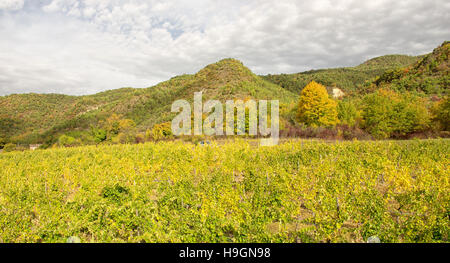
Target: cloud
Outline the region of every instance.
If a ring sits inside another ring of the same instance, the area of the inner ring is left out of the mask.
[[[287,0],[283,1],[269,0],[225,1],[203,0],[182,1],[136,0],[127,1],[115,0],[62,0],[30,1],[9,1],[0,0],[0,13],[0,94],[31,92],[52,92],[81,95],[127,86],[147,87],[179,74],[196,72],[206,65],[228,57],[238,58],[257,74],[298,72],[311,69],[356,65],[371,57],[393,53],[414,54],[427,53],[445,40],[450,40],[449,20],[450,2],[443,0],[420,1],[416,0],[353,1],[349,0],[332,1],[326,0],[304,1]],[[22,2],[21,8],[10,8],[12,2]]]
[[[3,10],[14,11],[22,9],[24,4],[24,0],[1,0],[0,3],[0,10]]]

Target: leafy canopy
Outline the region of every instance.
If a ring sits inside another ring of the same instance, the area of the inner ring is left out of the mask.
[[[438,123],[440,127],[439,128],[445,131],[450,131],[450,97],[448,96],[443,99],[437,103],[436,107],[433,110],[434,115],[433,120],[437,122]]]
[[[326,88],[322,85],[312,81],[302,90],[299,100],[297,115],[297,120],[301,123],[303,123],[309,126],[335,126],[338,122],[337,103],[333,99],[329,98]]]
[[[400,94],[391,90],[380,89],[374,93],[365,96],[364,101],[363,117],[364,119],[364,128],[374,136],[379,139],[383,139],[388,138],[394,135],[402,136],[412,132],[421,131],[428,127],[429,123],[429,117],[427,109],[424,105],[421,98],[406,93]]]

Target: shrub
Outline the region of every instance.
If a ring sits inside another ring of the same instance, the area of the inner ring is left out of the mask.
[[[107,131],[103,129],[98,129],[94,128],[92,131],[92,132],[94,139],[95,142],[98,143],[105,141],[107,138]]]
[[[3,149],[6,144],[6,140],[0,137],[0,149]]]
[[[59,137],[58,142],[59,146],[68,147],[76,146],[81,145],[81,141],[70,136],[64,135],[63,135]]]
[[[145,141],[145,135],[143,134],[137,134],[135,137],[135,142],[139,144],[140,143],[144,143]]]
[[[108,199],[114,202],[120,203],[123,199],[125,199],[130,196],[130,190],[126,187],[122,186],[118,184],[113,185],[115,186],[105,186],[102,191],[102,197],[106,199]]]
[[[337,112],[337,104],[334,100],[330,99],[326,89],[324,86],[313,81],[312,81],[303,89],[300,96],[297,114],[297,121],[305,124],[309,126],[333,126],[338,123]]]
[[[344,124],[340,124],[334,127],[308,127],[301,125],[290,125],[285,129],[281,131],[280,135],[283,137],[306,138],[317,138],[331,140],[341,139],[348,140],[356,139],[361,140],[367,140],[372,139],[370,135],[365,131],[355,126],[350,127],[350,126]]]
[[[6,152],[11,152],[16,150],[16,145],[12,143],[8,143],[4,146],[3,151]]]
[[[120,132],[117,136],[113,138],[113,142],[116,143],[126,144],[129,143],[133,143],[135,142],[135,138],[134,134],[133,134],[129,132]]]

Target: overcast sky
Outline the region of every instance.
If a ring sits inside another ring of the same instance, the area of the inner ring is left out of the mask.
[[[0,0],[0,95],[31,92],[42,93],[61,93],[74,95],[91,94],[101,91],[123,87],[148,87],[177,75],[196,72],[206,65],[228,57],[238,58],[256,74],[281,73],[291,73],[314,69],[357,65],[369,58],[387,54],[404,54],[415,55],[428,53],[445,40],[450,40],[450,0],[376,0],[371,1],[327,0],[296,1],[292,0],[228,0],[224,1],[214,0],[152,0],[148,1],[92,0]]]

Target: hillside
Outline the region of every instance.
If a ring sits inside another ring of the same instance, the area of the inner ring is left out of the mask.
[[[446,42],[429,54],[425,56],[388,55],[371,59],[355,67],[315,70],[293,74],[258,76],[253,73],[239,61],[234,59],[225,59],[205,67],[195,74],[177,76],[151,87],[143,89],[125,88],[107,91],[92,95],[82,96],[70,96],[54,94],[17,94],[0,97],[0,139],[20,144],[45,143],[51,146],[63,133],[84,140],[92,135],[91,130],[114,114],[134,122],[137,132],[143,132],[157,124],[170,121],[176,114],[170,112],[174,100],[185,99],[192,102],[194,92],[203,91],[203,100],[216,99],[222,101],[239,98],[278,99],[282,104],[291,105],[282,110],[288,113],[297,101],[298,95],[305,85],[313,80],[329,87],[339,87],[346,95],[368,93],[382,87],[389,87],[397,91],[414,90],[431,94],[446,94],[449,86],[448,65],[449,42]],[[283,119],[293,119],[286,116],[281,114]]]
[[[410,65],[416,62],[425,56],[414,56],[400,55],[396,55],[388,55],[377,57],[370,59],[353,68],[363,70],[383,70],[402,67],[406,65]]]
[[[430,95],[443,95],[448,94],[448,90],[450,86],[449,65],[450,41],[446,41],[440,46],[433,50],[433,52],[425,56],[415,63],[407,67],[387,71],[372,82],[364,86],[364,92],[370,92],[379,88],[388,88],[399,91],[413,91],[423,93]]]
[[[193,100],[194,92],[203,91],[203,100],[216,99],[221,101],[237,98],[279,99],[281,103],[296,101],[296,95],[254,74],[239,61],[232,59],[225,59],[207,66],[194,75],[184,75],[175,77],[150,88],[142,89],[123,88],[86,96],[70,96],[51,94],[23,94],[0,97],[0,137],[7,138],[15,142],[27,144],[45,141],[54,142],[59,135],[71,131],[81,131],[86,130],[115,113],[125,118],[132,119],[136,124],[138,130],[144,131],[155,124],[171,120],[174,115],[170,111],[172,102],[179,99]]]
[[[346,93],[351,93],[356,91],[358,87],[365,83],[368,80],[372,79],[388,70],[404,67],[413,63],[420,59],[420,56],[392,55],[387,55],[371,59],[355,67],[350,67],[327,69],[314,70],[292,74],[269,75],[263,76],[266,80],[270,81],[288,90],[297,94],[310,82],[314,80],[315,81],[326,86],[335,86],[341,89]]]

